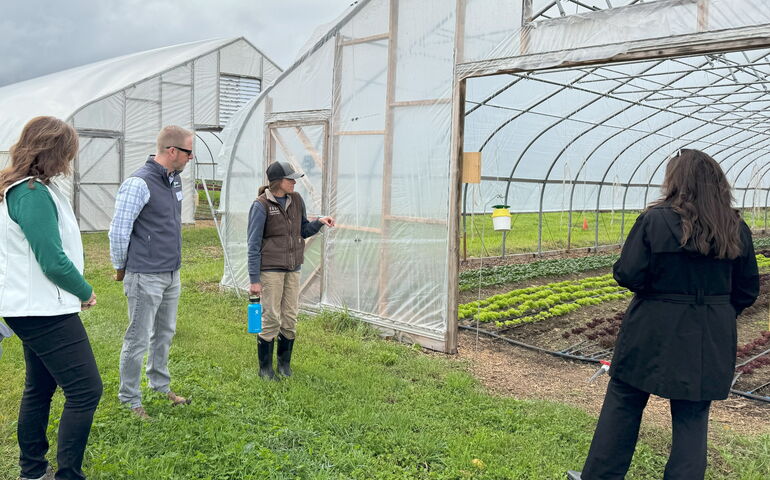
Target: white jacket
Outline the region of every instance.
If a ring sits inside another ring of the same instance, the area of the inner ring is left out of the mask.
[[[10,217],[6,199],[0,202],[0,317],[52,316],[80,312],[81,308],[81,300],[74,295],[59,288],[45,276],[21,228]],[[68,199],[51,183],[47,187],[57,208],[59,228],[64,252],[82,275],[84,266],[83,248],[78,224]],[[15,183],[6,189],[5,194],[14,186],[29,180],[28,178]]]

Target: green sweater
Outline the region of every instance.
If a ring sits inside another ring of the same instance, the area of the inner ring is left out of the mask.
[[[93,290],[64,252],[62,245],[56,206],[47,188],[39,183],[35,183],[35,189],[28,189],[28,181],[15,186],[8,191],[6,198],[10,218],[19,225],[25,236],[43,273],[58,287],[76,296],[84,302],[90,299]]]

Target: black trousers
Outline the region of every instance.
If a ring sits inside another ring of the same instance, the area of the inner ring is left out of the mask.
[[[642,415],[650,394],[614,378],[610,380],[598,423],[582,473],[582,480],[609,480],[624,479],[630,465],[637,441]],[[702,401],[670,400],[672,423],[672,449],[665,469],[664,480],[702,480],[705,475],[707,460],[707,436],[710,401]]]
[[[65,398],[65,403],[59,425],[56,480],[85,480],[82,468],[84,453],[96,409],[102,394],[102,383],[85,329],[77,314],[47,317],[8,317],[4,319],[22,341],[26,367],[25,389],[22,397],[17,428],[20,457],[21,477],[38,478],[45,474],[48,464],[45,456],[49,447],[46,435],[52,397],[58,385],[62,388]]]

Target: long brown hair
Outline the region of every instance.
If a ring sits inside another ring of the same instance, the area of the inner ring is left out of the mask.
[[[71,170],[71,161],[78,152],[78,137],[74,128],[68,124],[54,117],[46,116],[40,116],[32,119],[24,126],[20,138],[10,149],[10,166],[0,171],[0,201],[4,200],[5,190],[11,185],[27,177],[34,177],[29,180],[28,188],[33,189],[36,178],[47,185],[53,177],[62,174],[69,174]]]
[[[682,231],[681,246],[685,246],[689,241],[702,255],[713,255],[719,259],[733,259],[740,255],[741,249],[740,229],[741,221],[739,212],[732,208],[733,197],[731,187],[719,164],[706,153],[693,149],[682,149],[668,162],[662,188],[664,195],[650,206],[663,205],[670,206],[681,217]]]
[[[258,196],[263,194],[265,190],[269,189],[272,193],[273,192],[279,189],[282,181],[284,179],[278,179],[269,182],[269,185],[261,186],[258,191]]]

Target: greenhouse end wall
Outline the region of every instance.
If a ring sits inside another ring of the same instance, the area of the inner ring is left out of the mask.
[[[495,0],[421,1],[413,0],[373,0],[360,2],[267,90],[236,117],[224,135],[224,246],[228,258],[222,284],[243,289],[248,287],[246,232],[249,208],[264,180],[264,170],[271,161],[288,161],[311,173],[312,182],[297,183],[297,188],[319,214],[336,216],[339,226],[325,232],[309,246],[309,260],[302,273],[303,303],[311,307],[346,308],[367,320],[437,350],[456,350],[457,267],[461,208],[460,160],[463,150],[475,149],[470,140],[494,137],[497,120],[477,125],[482,131],[470,131],[465,116],[474,106],[465,99],[480,103],[495,90],[471,92],[471,78],[496,75],[510,82],[531,72],[669,57],[685,52],[704,53],[768,44],[768,14],[757,0],[739,0],[741,14],[729,16],[726,0],[666,0],[556,18],[533,18],[533,1]],[[519,154],[523,171],[536,172],[539,178],[513,178],[538,197],[531,203],[538,212],[554,209],[542,193],[564,191],[545,182],[546,176],[566,171],[553,161],[560,148],[548,143],[543,131],[563,132],[565,143],[586,125],[570,121],[568,130],[551,128],[581,101],[564,94],[570,106],[554,104],[537,122],[521,122],[520,128],[504,131],[509,145],[526,145],[541,137],[545,144],[532,150],[553,158],[528,158]],[[612,174],[600,184],[574,185],[575,205],[608,205],[619,195]],[[527,110],[537,99],[537,90],[524,90],[519,109]],[[569,71],[551,83],[554,91],[569,88]],[[633,202],[640,198],[640,185],[624,185]],[[584,139],[580,145],[593,149],[600,140]],[[611,135],[618,130],[612,125],[598,127]],[[628,151],[630,156],[647,154],[637,147]],[[629,163],[619,162],[616,169],[627,170]],[[551,174],[540,168],[553,164]],[[547,188],[527,183],[541,181]]]

